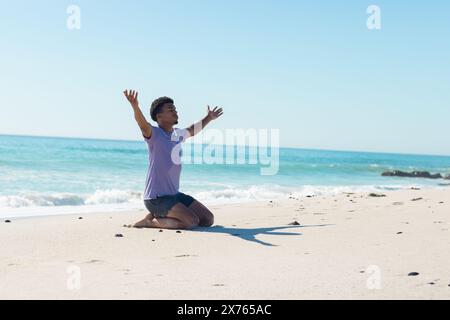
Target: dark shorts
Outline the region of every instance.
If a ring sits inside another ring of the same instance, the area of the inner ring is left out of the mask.
[[[192,197],[180,192],[174,195],[169,195],[157,197],[156,199],[144,200],[144,203],[148,211],[154,215],[152,216],[159,217],[165,217],[172,208],[174,206],[178,203],[181,203],[188,207],[196,200]]]

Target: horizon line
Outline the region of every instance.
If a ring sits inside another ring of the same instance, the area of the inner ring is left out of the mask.
[[[450,154],[437,154],[415,153],[389,152],[385,151],[371,151],[349,150],[326,149],[314,148],[307,148],[287,146],[280,146],[279,149],[297,149],[302,150],[325,151],[339,152],[356,153],[366,153],[389,154],[395,155],[418,156],[446,157],[450,157]],[[12,134],[0,133],[0,136],[24,137],[37,138],[50,138],[63,139],[92,140],[105,141],[128,142],[140,142],[144,140],[121,139],[105,138],[81,137],[65,136],[53,136],[39,135],[17,134]]]

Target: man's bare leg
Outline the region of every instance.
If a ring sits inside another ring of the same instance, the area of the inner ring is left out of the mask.
[[[135,224],[133,227],[138,228],[149,228],[172,229],[192,229],[198,226],[200,221],[199,217],[190,209],[178,202],[168,213],[164,218],[157,217],[153,217],[151,213],[142,220]]]
[[[204,227],[209,227],[213,225],[214,223],[214,216],[208,208],[198,201],[196,199],[189,207],[199,218],[200,219],[199,226]]]

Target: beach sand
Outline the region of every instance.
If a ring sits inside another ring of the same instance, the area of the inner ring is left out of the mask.
[[[367,193],[345,194],[278,201],[209,206],[215,215],[215,225],[210,228],[201,228],[178,233],[174,230],[137,229],[122,227],[141,219],[146,211],[89,214],[75,215],[19,219],[11,219],[10,223],[0,222],[0,299],[329,299],[450,299],[450,189],[384,191],[385,197],[369,197]],[[296,220],[300,225],[287,225]],[[408,276],[412,272],[418,272],[418,276]]]

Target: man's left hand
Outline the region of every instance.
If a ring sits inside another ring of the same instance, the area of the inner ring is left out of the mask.
[[[214,120],[221,116],[223,113],[223,109],[216,106],[213,110],[211,110],[209,104],[207,107],[207,116],[212,120]]]

